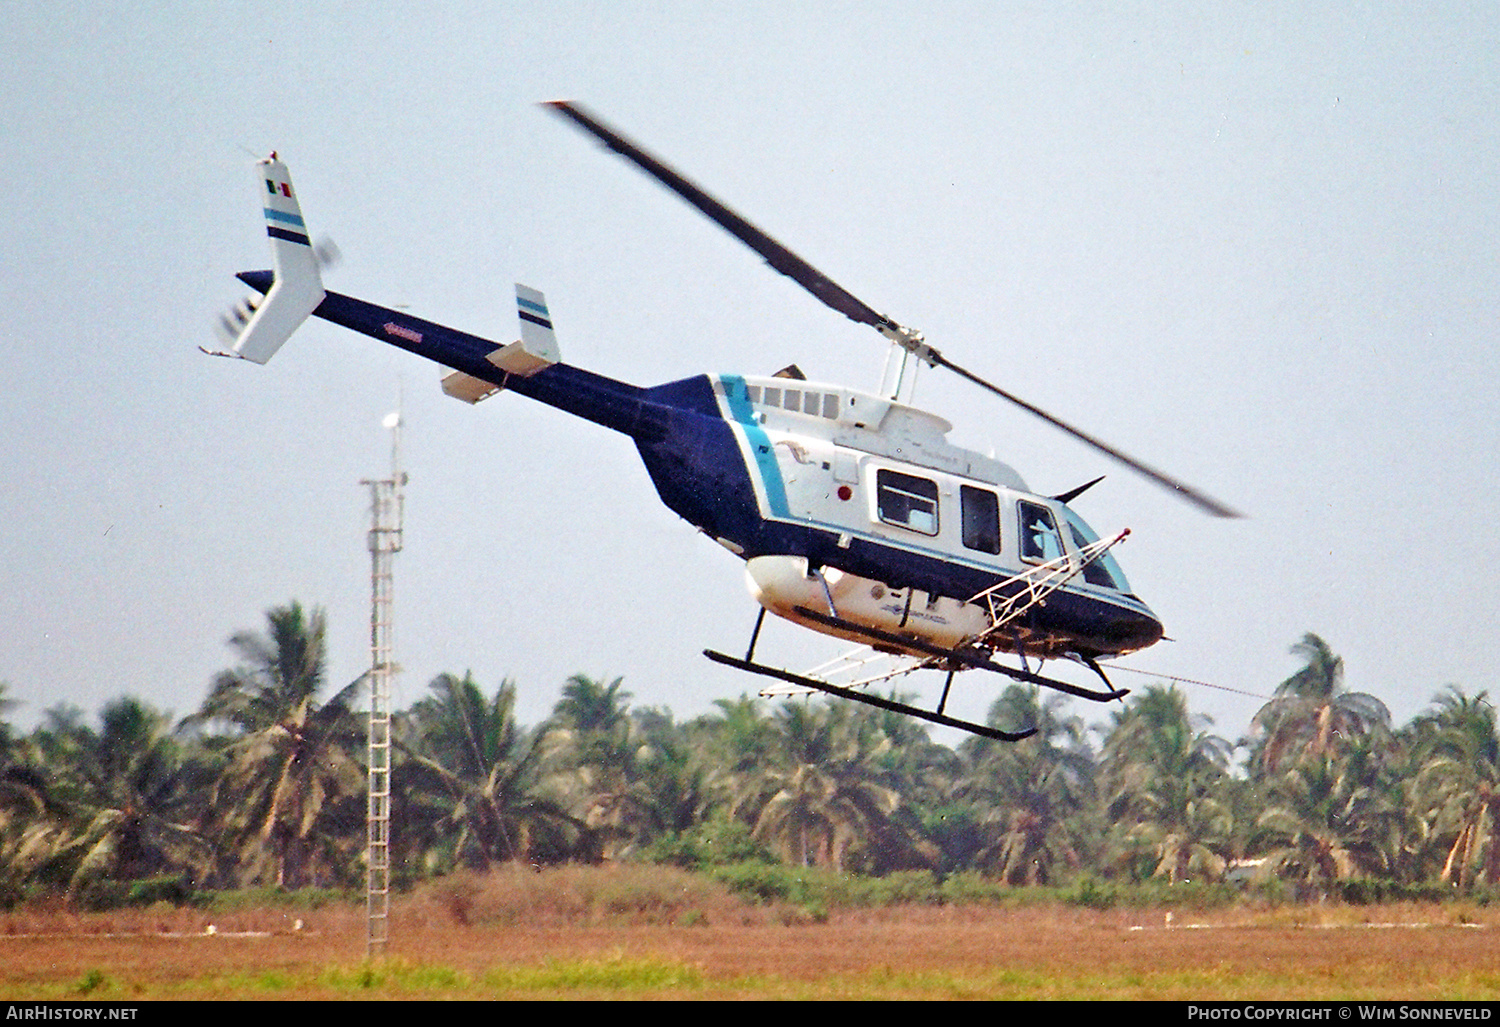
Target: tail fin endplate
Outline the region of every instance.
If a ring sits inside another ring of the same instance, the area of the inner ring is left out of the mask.
[[[274,260],[274,281],[267,294],[246,299],[221,318],[220,331],[233,349],[222,355],[237,356],[264,365],[325,298],[318,262],[286,165],[274,154],[256,163],[257,186],[260,193]]]
[[[518,318],[520,322],[521,340],[497,348],[485,357],[489,363],[510,375],[528,377],[560,361],[560,352],[543,293],[517,283],[516,288]],[[455,370],[442,378],[442,388],[446,394],[473,404],[493,395],[502,388],[492,382]]]
[[[560,357],[556,337],[543,293],[517,283],[516,290],[518,316],[520,321],[521,339],[488,355],[487,360],[508,373],[529,376],[560,361]]]

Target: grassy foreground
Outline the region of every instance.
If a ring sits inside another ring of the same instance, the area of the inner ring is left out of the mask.
[[[1267,973],[1235,969],[1135,971],[1066,975],[1038,970],[937,971],[903,972],[885,968],[808,980],[786,975],[713,977],[684,963],[623,958],[559,961],[536,967],[497,968],[475,977],[448,966],[416,965],[397,960],[378,965],[315,967],[300,975],[277,971],[205,976],[169,983],[92,971],[75,981],[27,987],[22,994],[6,987],[7,999],[107,1002],[194,1000],[407,1000],[411,1001],[500,1000],[703,1000],[886,1001],[909,1000],[1063,1001],[1093,1000],[1212,1001],[1494,1001],[1500,992],[1496,974],[1456,973],[1396,988],[1370,979],[1368,968],[1338,972]]]
[[[742,900],[708,878],[660,868],[574,868],[448,879],[425,886],[395,903],[387,957],[366,960],[364,907],[346,902],[226,901],[204,908],[155,907],[104,914],[35,906],[0,915],[0,999],[83,1001],[441,999],[817,999],[1500,1000],[1500,914],[1456,905],[1172,908],[1084,908],[1059,904],[890,904],[879,908],[819,908]]]

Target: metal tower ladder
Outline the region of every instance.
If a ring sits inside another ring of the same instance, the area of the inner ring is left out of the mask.
[[[402,549],[403,489],[408,477],[399,470],[399,446],[400,414],[387,419],[386,424],[393,429],[391,478],[361,481],[371,492],[371,527],[367,536],[371,559],[370,706],[368,728],[367,825],[367,958],[385,955],[389,938],[391,781],[391,686],[394,675],[392,618],[394,554]]]

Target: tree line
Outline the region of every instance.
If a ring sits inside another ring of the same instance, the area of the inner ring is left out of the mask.
[[[1177,686],[1151,685],[1116,704],[1107,723],[1090,728],[1059,696],[1012,684],[992,703],[987,722],[1008,731],[1034,724],[1038,733],[1018,744],[971,737],[954,747],[937,744],[914,719],[857,704],[815,699],[767,703],[745,696],[717,701],[713,713],[678,723],[665,708],[633,707],[620,679],[569,678],[548,720],[530,727],[516,722],[514,682],[487,689],[467,674],[435,677],[422,698],[393,716],[391,858],[399,882],[506,864],[650,860],[690,865],[758,860],[878,876],[898,871],[969,872],[1015,887],[1098,881],[1274,881],[1309,896],[1358,880],[1488,894],[1500,880],[1500,743],[1488,697],[1445,687],[1413,721],[1397,727],[1378,697],[1346,689],[1342,659],[1310,633],[1292,648],[1304,665],[1274,690],[1242,740],[1216,736]],[[237,664],[215,676],[199,709],[179,720],[130,695],[106,703],[93,722],[71,705],[54,706],[25,734],[3,720],[16,703],[0,688],[0,905],[45,892],[82,898],[111,883],[170,878],[197,888],[356,886],[364,882],[366,752],[361,680],[332,692],[326,679],[324,613],[294,603],[267,611],[265,628],[231,637]]]

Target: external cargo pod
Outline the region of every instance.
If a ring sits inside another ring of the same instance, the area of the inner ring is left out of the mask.
[[[870,639],[855,632],[841,632],[797,614],[798,607],[835,615],[841,619],[889,633],[909,636],[943,648],[956,648],[988,627],[987,615],[978,607],[958,600],[909,589],[893,589],[887,584],[827,567],[810,574],[806,557],[792,556],[760,556],[746,562],[747,585],[753,597],[768,611],[793,622],[868,645]]]

